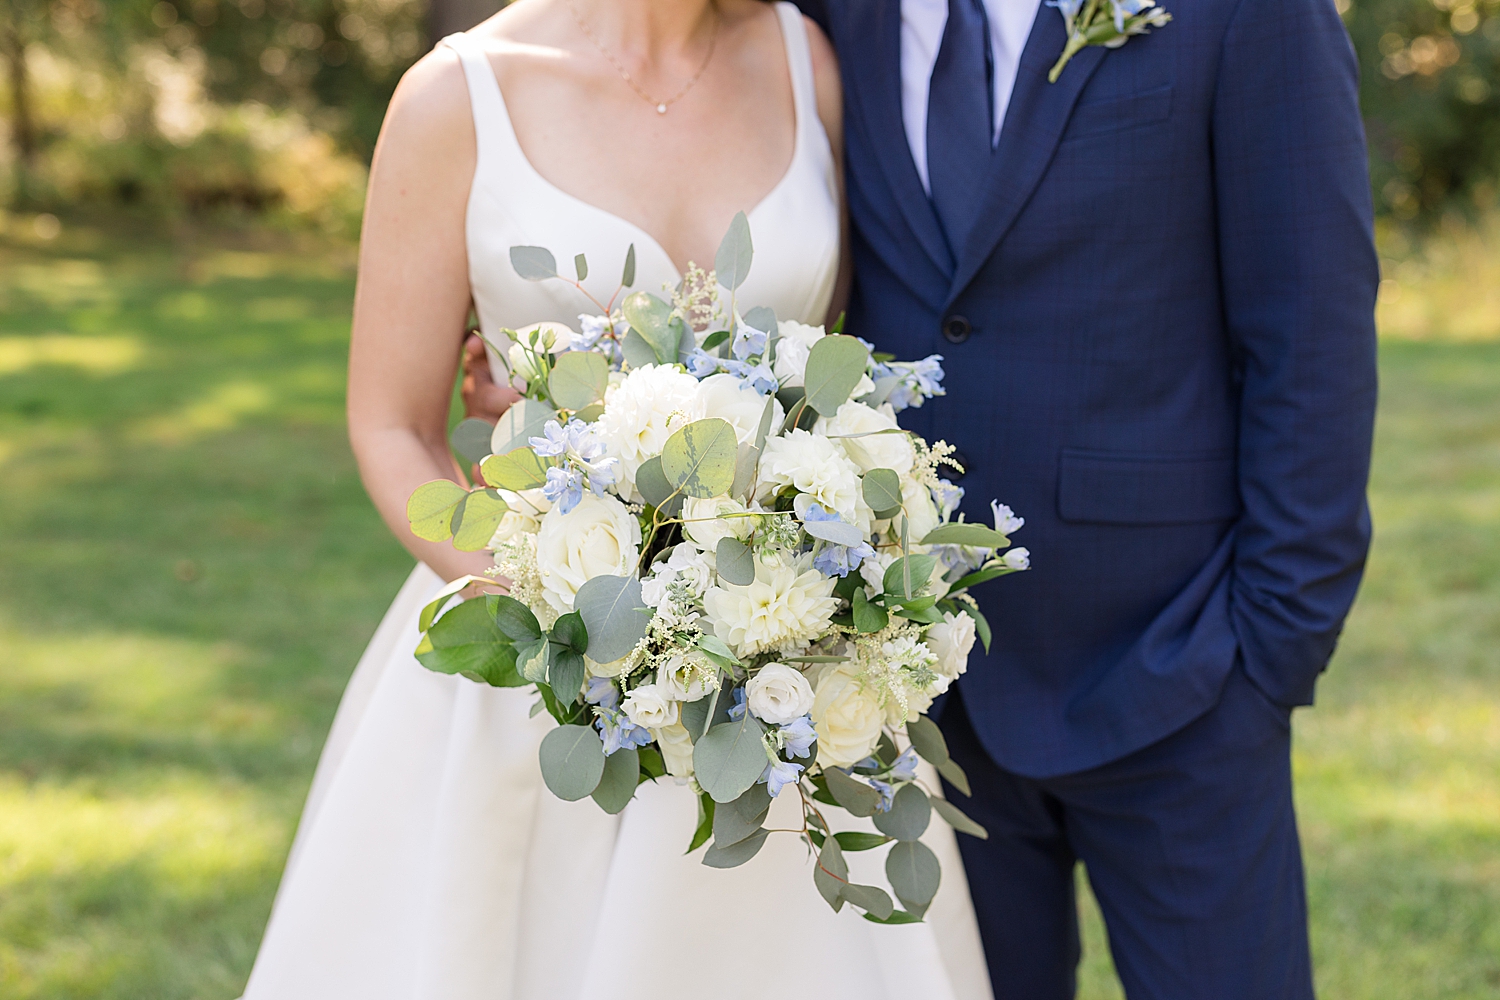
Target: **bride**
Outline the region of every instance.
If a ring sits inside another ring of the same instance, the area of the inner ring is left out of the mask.
[[[431,673],[414,661],[417,612],[446,579],[483,572],[489,558],[414,538],[406,525],[406,499],[421,482],[456,475],[445,433],[461,335],[471,305],[487,335],[539,320],[574,321],[589,301],[569,284],[522,282],[507,259],[511,245],[547,246],[564,260],[583,252],[601,274],[583,283],[597,298],[608,298],[628,246],[637,251],[637,289],[675,286],[692,261],[708,262],[734,213],[747,210],[757,261],[741,296],[813,325],[837,312],[847,272],[840,269],[840,85],[829,42],[789,4],[741,0],[520,0],[472,31],[447,38],[405,76],[390,107],[372,170],[353,327],[349,396],[351,437],[368,492],[391,529],[419,561],[358,665],[325,747],[245,997],[249,1000],[477,1000],[481,998],[725,998],[763,996],[770,985],[820,998],[982,1000],[991,992],[952,830],[935,822],[926,836],[949,876],[923,924],[883,927],[828,908],[813,887],[804,847],[790,837],[772,838],[754,862],[726,872],[683,853],[696,821],[694,796],[666,780],[645,784],[621,817],[607,816],[591,801],[561,802],[543,788],[536,749],[552,720],[530,716],[534,694]],[[880,851],[849,856],[860,881],[879,880]]]

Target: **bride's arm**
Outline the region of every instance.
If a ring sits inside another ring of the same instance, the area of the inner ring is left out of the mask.
[[[447,580],[483,570],[491,561],[481,553],[458,553],[450,544],[426,542],[412,535],[406,519],[407,498],[421,483],[440,478],[461,481],[447,444],[447,418],[470,300],[464,216],[477,153],[463,72],[454,53],[441,48],[410,69],[395,92],[374,155],[364,220],[352,333],[348,394],[350,437],[364,485],[385,522],[409,551]]]
[[[842,126],[843,99],[839,64],[833,47],[820,27],[811,18],[805,18],[813,66],[818,113],[830,142],[835,162],[840,212],[840,261],[839,272],[827,319],[827,325],[833,324],[847,307],[853,276],[853,264],[849,249],[849,229],[847,207],[844,191],[844,138]]]

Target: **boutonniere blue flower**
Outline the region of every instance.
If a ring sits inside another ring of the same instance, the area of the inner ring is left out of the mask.
[[[1048,0],[1048,6],[1058,8],[1065,21],[1068,37],[1064,51],[1048,75],[1049,82],[1056,82],[1066,65],[1077,52],[1089,45],[1101,45],[1107,48],[1119,48],[1132,36],[1147,34],[1151,28],[1165,26],[1173,17],[1153,0]]]

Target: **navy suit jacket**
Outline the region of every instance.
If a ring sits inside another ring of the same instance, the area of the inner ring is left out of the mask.
[[[1052,85],[1045,76],[1066,41],[1061,15],[1044,4],[1032,29],[969,243],[950,252],[909,154],[900,103],[900,0],[804,0],[840,54],[846,98],[847,181],[856,280],[847,329],[904,358],[943,354],[948,395],[902,415],[906,427],[953,444],[969,461],[963,510],[986,523],[995,497],[1027,519],[1014,541],[1031,549],[1033,570],[976,588],[995,637],[988,656],[977,648],[960,686],[973,724],[995,762],[1019,774],[1043,778],[1091,768],[1157,741],[1213,707],[1237,660],[1264,694],[1285,705],[1309,704],[1356,591],[1371,534],[1365,496],[1376,392],[1373,309],[1378,278],[1355,57],[1332,0],[1163,0],[1175,20],[1117,50],[1083,49]]]

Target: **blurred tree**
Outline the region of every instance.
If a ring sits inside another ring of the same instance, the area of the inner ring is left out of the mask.
[[[1500,158],[1500,0],[1339,0],[1363,67],[1362,102],[1370,143],[1372,175],[1377,206],[1404,221],[1430,221],[1449,211],[1486,210],[1496,205]]]
[[[455,32],[467,30],[500,10],[507,0],[430,0],[427,16],[429,37],[435,41]]]

